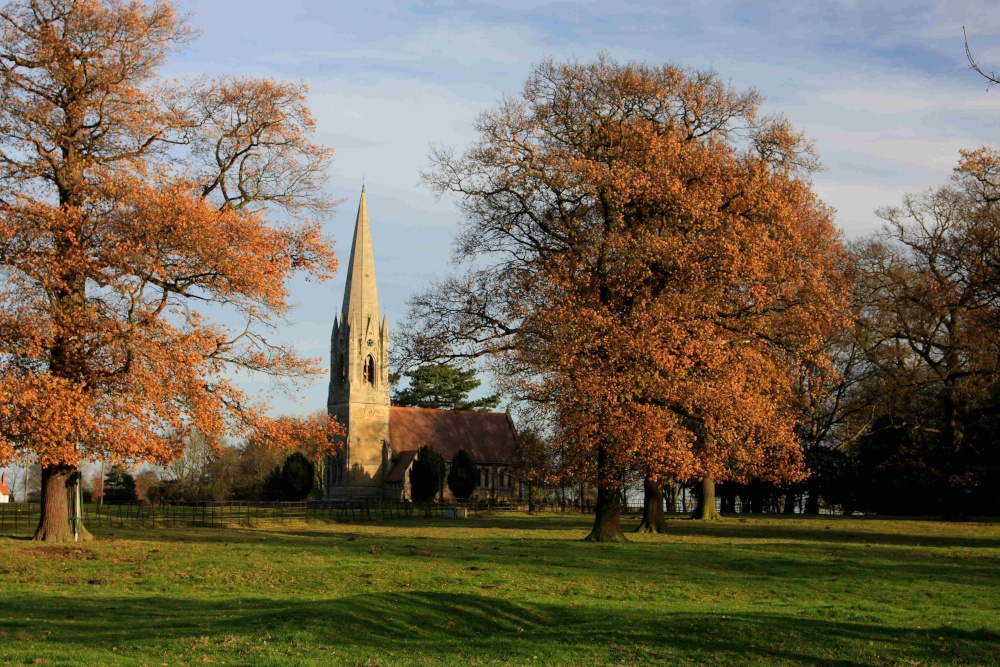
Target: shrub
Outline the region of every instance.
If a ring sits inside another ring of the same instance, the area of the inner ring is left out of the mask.
[[[466,500],[471,496],[478,484],[479,478],[479,470],[472,460],[471,456],[464,450],[459,450],[456,454],[447,476],[447,485],[456,499]]]
[[[314,465],[301,452],[295,452],[288,456],[280,467],[276,466],[268,475],[264,482],[262,490],[262,496],[264,500],[282,501],[298,501],[306,499],[313,487],[315,470]]]
[[[105,477],[104,492],[104,498],[103,502],[106,504],[119,504],[134,503],[138,501],[135,482],[134,478],[121,465],[114,465]]]
[[[443,459],[438,453],[428,446],[424,446],[419,449],[410,471],[411,499],[416,503],[430,502],[443,488],[445,473],[445,464]]]

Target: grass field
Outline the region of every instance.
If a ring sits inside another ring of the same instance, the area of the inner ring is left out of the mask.
[[[1000,524],[891,521],[871,519],[733,518],[711,525],[671,519],[667,536],[635,536],[629,545],[581,543],[589,517],[570,514],[452,521],[415,519],[367,523],[302,523],[251,529],[193,528],[97,531],[98,542],[57,547],[27,541],[27,533],[0,538],[0,665],[647,665],[1000,665]]]

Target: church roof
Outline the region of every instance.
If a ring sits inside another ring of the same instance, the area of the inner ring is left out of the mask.
[[[6,483],[6,475],[4,472],[0,477],[0,495],[10,496],[11,492]]]
[[[364,329],[369,325],[365,318],[371,318],[374,322],[374,327],[378,326],[379,305],[370,227],[365,191],[362,187],[350,257],[348,264],[345,290],[342,309],[342,323],[353,324],[362,327],[362,332],[352,332],[352,336],[368,332]]]
[[[391,445],[394,455],[400,455],[426,445],[431,447],[447,461],[451,461],[460,449],[464,449],[476,463],[502,463],[511,464],[516,461],[516,447],[513,429],[506,414],[500,413],[391,406],[389,417],[389,426]]]
[[[417,451],[414,450],[399,452],[395,464],[384,480],[388,483],[402,483],[406,472],[413,461],[416,457]]]

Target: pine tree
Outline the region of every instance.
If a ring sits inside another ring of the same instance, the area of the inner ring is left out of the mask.
[[[495,394],[471,401],[468,395],[480,386],[481,382],[477,379],[475,369],[464,370],[452,364],[433,364],[419,367],[404,374],[409,380],[409,386],[393,393],[392,401],[394,405],[402,406],[456,410],[492,410],[500,404],[500,397]]]
[[[138,500],[135,481],[132,475],[127,472],[121,465],[114,465],[105,476],[104,493],[104,498],[103,502],[107,504],[124,504],[137,502]]]

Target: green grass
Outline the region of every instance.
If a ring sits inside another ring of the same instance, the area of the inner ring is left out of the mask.
[[[85,545],[53,546],[28,542],[26,534],[0,538],[0,665],[472,665],[1000,665],[1000,524],[893,521],[869,519],[733,518],[711,525],[671,519],[667,536],[636,536],[625,546],[584,543],[589,517],[570,514],[452,521],[415,519],[369,523],[302,523],[251,529],[186,528],[98,531],[99,540]]]

